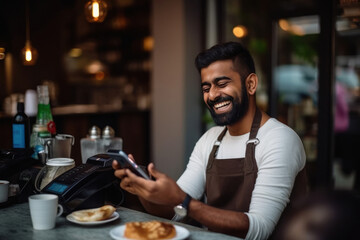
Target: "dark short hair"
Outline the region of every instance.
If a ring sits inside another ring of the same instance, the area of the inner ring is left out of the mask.
[[[216,61],[222,60],[226,60],[231,59],[233,62],[236,71],[238,71],[243,82],[250,73],[255,73],[255,68],[253,58],[249,52],[241,43],[237,42],[227,42],[225,43],[217,44],[210,48],[199,53],[195,60],[195,64],[199,72],[201,72],[201,69],[207,67],[212,63]]]

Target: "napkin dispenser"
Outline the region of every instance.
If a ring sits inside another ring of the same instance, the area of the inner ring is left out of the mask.
[[[114,156],[105,153],[101,154],[97,154],[88,158],[86,163],[73,168],[60,175],[42,189],[40,193],[49,193],[59,195],[59,202],[63,207],[65,215],[74,211],[84,209],[101,207],[105,204],[111,203],[114,205],[119,205],[122,203],[124,195],[121,188],[119,186],[119,181],[114,175],[114,171],[111,166]]]

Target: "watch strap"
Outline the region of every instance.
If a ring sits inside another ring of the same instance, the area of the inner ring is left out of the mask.
[[[188,210],[190,202],[192,198],[189,194],[186,194],[186,196],[182,204],[182,206]]]
[[[180,205],[188,211],[189,205],[192,198],[189,194],[186,194],[186,196],[183,202],[177,206],[179,206]],[[184,217],[177,214],[175,210],[175,215],[173,216],[172,221],[179,221],[183,219]]]

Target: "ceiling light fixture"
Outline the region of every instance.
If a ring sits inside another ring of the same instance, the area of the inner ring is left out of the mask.
[[[27,66],[30,66],[35,64],[38,56],[38,53],[36,49],[32,47],[30,40],[30,28],[29,9],[29,5],[28,0],[26,2],[26,39],[25,46],[22,50],[22,56],[23,64]]]
[[[107,14],[108,6],[107,2],[104,0],[91,0],[85,3],[85,16],[88,22],[103,22]]]

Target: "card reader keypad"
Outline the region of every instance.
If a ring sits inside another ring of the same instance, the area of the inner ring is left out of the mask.
[[[66,183],[64,184],[70,185],[90,175],[88,174],[91,172],[92,172],[101,167],[102,166],[96,165],[83,164],[83,165],[78,166],[69,170],[60,176],[56,179],[57,182]]]

